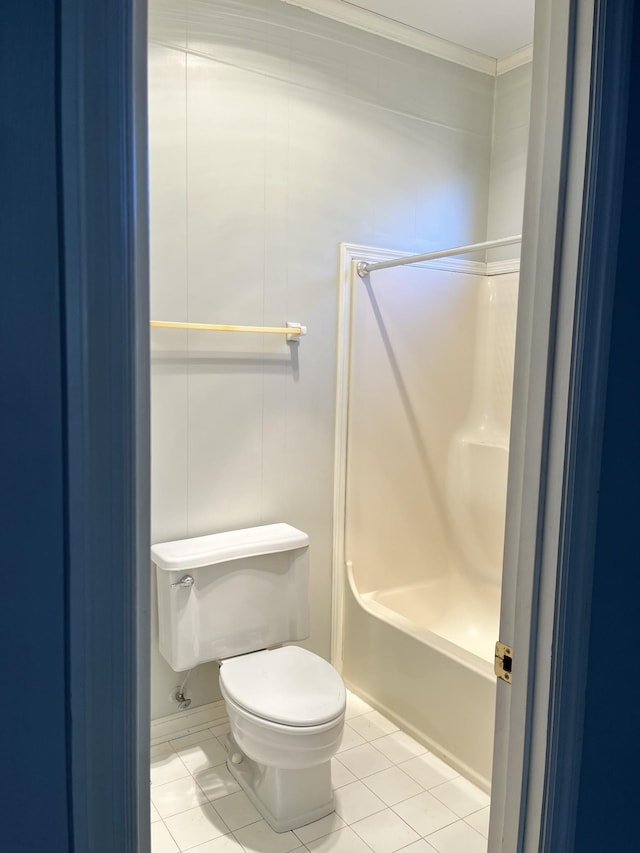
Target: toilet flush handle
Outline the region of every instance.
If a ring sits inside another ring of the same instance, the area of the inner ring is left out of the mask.
[[[180,580],[170,585],[174,588],[190,588],[194,583],[194,578],[189,574],[183,576]]]

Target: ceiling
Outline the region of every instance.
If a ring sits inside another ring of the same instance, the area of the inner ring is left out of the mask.
[[[494,58],[500,59],[533,42],[533,21],[535,0],[341,0],[344,5],[361,8]]]

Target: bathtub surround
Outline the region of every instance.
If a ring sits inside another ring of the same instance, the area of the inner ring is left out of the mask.
[[[487,791],[490,785],[495,689],[493,658],[498,629],[518,277],[518,262],[481,263],[452,259],[376,271],[362,280],[353,270],[359,259],[390,260],[394,253],[365,247],[343,246],[337,430],[334,624],[338,625],[333,656],[342,656],[343,677],[356,691]]]
[[[306,324],[310,330],[297,349],[279,340],[152,329],[152,542],[286,519],[311,535],[311,650],[330,657],[331,575],[338,243],[348,241],[415,252],[486,239],[496,79],[274,0],[163,2],[151,2],[150,56],[151,290],[152,318],[278,326],[290,319]],[[161,659],[154,644],[152,652],[152,717],[164,716],[177,710],[170,693],[181,680]],[[216,667],[207,664],[191,673],[187,689],[193,707],[219,698]]]

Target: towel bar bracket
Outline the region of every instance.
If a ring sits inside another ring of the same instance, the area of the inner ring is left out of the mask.
[[[295,330],[290,333],[286,335],[286,341],[290,343],[299,343],[302,336],[307,334],[307,327],[299,323],[287,322],[286,326],[290,329]]]

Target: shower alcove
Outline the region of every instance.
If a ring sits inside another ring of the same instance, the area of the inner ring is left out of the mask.
[[[495,699],[494,648],[498,633],[519,262],[490,263],[450,259],[375,271],[361,279],[356,272],[356,260],[386,260],[402,254],[362,247],[342,246],[341,350],[339,354],[334,618],[336,627],[335,654],[348,685],[485,790],[490,788]]]

